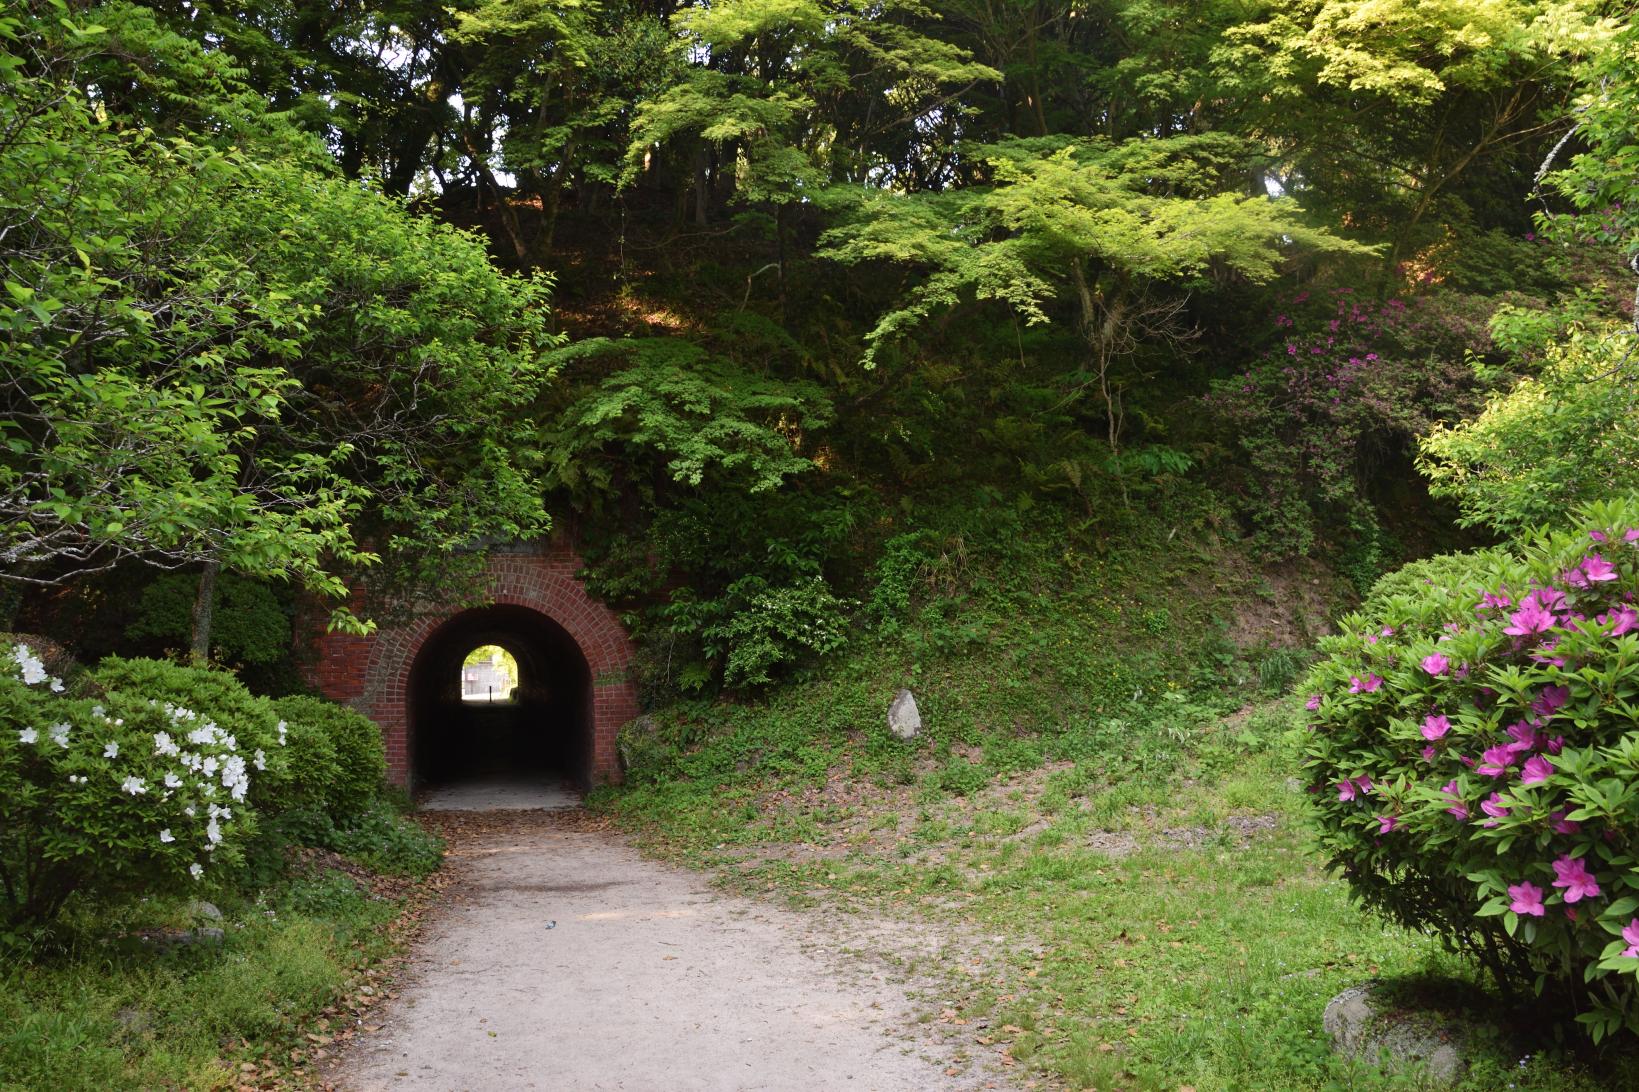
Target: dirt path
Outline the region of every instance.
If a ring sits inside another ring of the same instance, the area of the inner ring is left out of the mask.
[[[999,1078],[972,1071],[950,1077],[951,1058],[892,975],[837,950],[860,932],[714,891],[697,875],[644,859],[617,835],[540,812],[463,820],[471,826],[451,843],[457,882],[411,961],[406,983],[379,1031],[361,1041],[331,1075],[339,1088],[354,1090],[655,1090],[913,1090],[997,1088]]]

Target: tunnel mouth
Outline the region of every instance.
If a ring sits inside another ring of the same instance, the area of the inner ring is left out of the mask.
[[[586,659],[575,640],[561,625],[542,613],[520,606],[498,605],[464,610],[440,626],[424,641],[412,664],[408,686],[411,765],[417,789],[484,780],[503,780],[588,786],[591,775],[591,673]],[[497,691],[509,681],[504,671],[488,674],[474,670],[491,657],[473,655],[487,649],[500,649],[514,664],[516,684],[497,700]]]

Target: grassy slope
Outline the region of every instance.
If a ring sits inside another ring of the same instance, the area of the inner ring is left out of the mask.
[[[662,854],[721,870],[728,884],[806,904],[818,899],[886,914],[946,918],[955,931],[1002,941],[979,945],[979,965],[944,968],[928,1009],[968,1046],[1071,1087],[1236,1089],[1416,1086],[1331,1057],[1319,1024],[1325,1002],[1343,987],[1379,977],[1395,982],[1472,979],[1469,971],[1429,941],[1360,914],[1312,848],[1295,771],[1299,710],[1278,696],[1300,662],[1294,653],[1237,650],[1228,638],[1302,637],[1320,573],[1257,572],[1188,521],[1138,520],[1103,554],[1054,527],[972,555],[957,578],[930,560],[912,610],[808,679],[746,704],[681,705],[659,713],[653,733],[633,741],[633,783],[594,802],[616,812]],[[1497,1043],[1485,1048],[1471,1087],[1572,1088],[1620,1085],[1623,1059],[1578,1063]],[[898,685],[914,688],[924,717],[925,737],[906,745],[886,733],[885,708]]]

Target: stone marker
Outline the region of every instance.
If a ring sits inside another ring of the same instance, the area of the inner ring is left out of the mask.
[[[1467,1037],[1462,1028],[1441,1015],[1395,1008],[1372,983],[1348,988],[1327,1003],[1322,1022],[1336,1053],[1374,1064],[1381,1062],[1389,1072],[1404,1072],[1420,1066],[1436,1085],[1454,1084],[1464,1076],[1469,1064],[1464,1054]]]
[[[920,732],[922,722],[914,696],[909,689],[900,689],[890,706],[888,714],[888,726],[891,733],[902,741],[916,739]]]

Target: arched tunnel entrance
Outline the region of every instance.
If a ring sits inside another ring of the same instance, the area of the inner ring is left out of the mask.
[[[541,612],[519,605],[495,605],[458,612],[427,636],[413,660],[407,690],[414,783],[431,787],[470,779],[500,777],[571,783],[579,788],[589,786],[594,778],[592,673],[585,655],[568,630]],[[466,666],[472,653],[496,645],[516,662],[516,688],[505,671],[490,671],[487,661]]]

